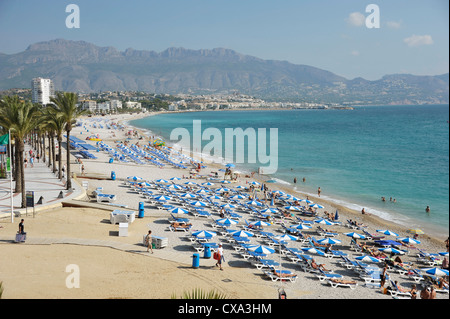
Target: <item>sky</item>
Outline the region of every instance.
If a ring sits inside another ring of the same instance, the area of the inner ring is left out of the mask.
[[[376,80],[387,74],[407,73],[417,75],[437,75],[449,72],[449,4],[447,0],[243,0],[45,0],[0,0],[0,52],[10,54],[24,51],[30,44],[61,38],[69,40],[83,40],[99,46],[111,46],[121,51],[128,49],[162,51],[170,47],[182,47],[188,49],[202,49],[225,48],[264,59],[288,61],[295,64],[304,64],[327,70],[349,79],[360,77],[370,80]],[[69,4],[76,4],[79,9],[79,28],[68,28],[65,21],[74,11],[65,12]],[[365,10],[375,4],[378,10]]]

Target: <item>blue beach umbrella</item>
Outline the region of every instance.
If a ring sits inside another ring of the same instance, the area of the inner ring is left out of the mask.
[[[216,195],[212,195],[207,198],[209,199],[222,199],[223,197]]]
[[[255,181],[253,181],[248,184],[252,185],[260,185],[260,183]]]
[[[304,248],[300,248],[304,251],[309,253],[316,254],[320,256],[324,256],[326,254],[323,251],[312,247],[302,247]]]
[[[225,225],[234,225],[239,223],[239,221],[233,219],[225,218],[223,219],[218,219],[217,222],[218,223]]]
[[[291,226],[291,228],[298,229],[298,230],[311,229],[312,227],[308,225],[302,224],[298,224],[300,225],[295,225]]]
[[[168,183],[170,182],[164,179],[159,179],[155,181],[158,183]]]
[[[215,191],[218,193],[227,192],[230,190],[227,188],[220,188]]]
[[[253,252],[267,255],[275,253],[275,250],[267,246],[261,245],[254,245],[256,246],[252,246],[248,247],[248,250]]]
[[[434,268],[430,268],[420,269],[420,271],[422,271],[428,274],[435,276],[449,276],[449,271],[441,268],[433,267]]]
[[[181,180],[181,178],[177,177],[173,177],[169,179],[173,181],[176,180]]]
[[[320,208],[320,209],[325,207],[321,205],[314,203],[316,204],[310,204],[309,207],[314,208]]]
[[[184,188],[180,186],[175,184],[171,184],[173,185],[170,185],[167,187],[171,189],[180,190]]]
[[[319,220],[315,220],[314,222],[319,224],[331,226],[331,225],[335,225],[336,224],[328,220],[324,219],[317,219]]]
[[[235,165],[231,163],[227,164],[224,166],[227,167],[231,168],[235,167]]]
[[[247,197],[243,195],[235,195],[230,198],[234,200],[242,199],[246,199]]]
[[[186,185],[196,185],[198,184],[190,181],[183,183]]]
[[[348,232],[350,233],[344,233],[344,235],[345,235],[352,238],[357,239],[364,239],[367,237],[364,235],[353,232]]]
[[[283,235],[282,235],[274,237],[276,239],[280,241],[287,241],[291,240],[294,241],[298,240],[298,237],[286,234],[285,234]]]
[[[372,262],[377,263],[381,261],[381,260],[371,256],[365,255],[363,256],[361,256],[355,257],[356,260],[366,262]]]
[[[270,223],[269,223],[262,221],[258,220],[260,221],[255,221],[250,223],[250,225],[255,226],[261,227],[264,226],[270,226]]]
[[[216,184],[209,182],[204,182],[206,183],[202,183],[201,185],[206,186],[213,186]]]
[[[336,244],[340,244],[341,242],[340,240],[331,238],[322,238],[324,239],[320,239],[316,241],[320,243],[321,244],[329,244],[333,245]]]
[[[278,211],[278,209],[276,208],[267,208],[262,210],[261,209],[261,213],[277,213]]]
[[[334,219],[336,220],[340,219],[339,218],[338,210],[336,210]]]
[[[144,179],[142,177],[134,176],[129,176],[128,178],[127,176],[127,180],[132,181],[140,181]]]
[[[379,232],[385,235],[388,235],[397,237],[400,236],[396,233],[389,230],[377,230],[377,232]]]
[[[225,184],[230,184],[231,182],[227,180],[223,180],[218,183]]]
[[[241,230],[233,230],[235,231],[231,231],[231,234],[235,237],[252,237],[255,235],[252,233],[247,231]]]
[[[230,204],[223,204],[225,205],[221,205],[221,207],[227,209],[227,208],[230,209],[234,208],[237,206]]]
[[[264,205],[260,202],[253,200],[251,201],[246,202],[247,205],[258,206],[262,206]]]
[[[176,208],[170,209],[169,212],[173,214],[187,214],[190,213],[186,210],[182,208],[178,207]]]
[[[196,195],[189,193],[185,193],[181,195],[181,197],[186,198],[196,198]]]
[[[300,211],[300,209],[296,206],[287,206],[285,207],[284,208],[284,209],[294,211]]]
[[[406,237],[402,238],[397,238],[397,240],[407,244],[420,244],[420,241],[417,240],[409,237]]]
[[[449,252],[439,252],[439,255],[443,256],[447,256],[448,257],[449,256]]]
[[[165,201],[171,200],[171,197],[163,195],[158,195],[160,196],[153,197],[158,200]]]
[[[190,205],[193,206],[199,207],[203,207],[207,206],[207,204],[201,201],[193,201],[195,202],[191,202]]]
[[[203,231],[199,231],[192,233],[192,235],[198,238],[211,238],[217,235],[215,232],[202,230]]]

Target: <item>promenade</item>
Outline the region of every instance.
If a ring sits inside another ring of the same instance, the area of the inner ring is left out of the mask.
[[[65,181],[61,181],[56,175],[52,173],[51,168],[47,166],[48,162],[44,163],[41,158],[38,163],[36,160],[32,168],[29,161],[25,170],[25,179],[26,191],[34,191],[34,211],[37,212],[41,210],[59,206],[64,201],[78,197],[83,195],[83,191],[79,184],[72,182],[72,190],[66,190],[64,185]],[[10,185],[10,179],[0,179],[0,218],[6,218],[11,216]],[[13,193],[13,204],[15,216],[24,215],[28,212],[28,216],[32,216],[33,212],[33,208],[21,208],[21,193],[14,193]],[[72,171],[76,173],[79,165],[72,164]],[[25,145],[25,152],[28,153],[31,148],[29,145]],[[41,197],[42,195],[42,204],[37,204]],[[14,180],[12,187],[14,192],[15,184]]]

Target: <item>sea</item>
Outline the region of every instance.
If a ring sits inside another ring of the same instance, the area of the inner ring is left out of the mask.
[[[439,237],[449,236],[449,105],[394,106],[360,106],[351,109],[238,110],[165,113],[133,121],[128,124],[148,131],[148,135],[159,136],[173,147],[189,149],[198,156],[212,140],[203,139],[201,149],[193,149],[194,121],[201,124],[201,132],[211,128],[215,138],[222,137],[222,151],[203,152],[202,158],[206,163],[213,158],[217,161],[220,154],[222,164],[234,163],[235,169],[248,173],[268,166],[267,155],[274,156],[276,152],[270,149],[270,143],[274,147],[277,141],[277,169],[266,178],[273,183],[269,187],[274,190],[277,184],[287,186],[302,193],[316,195],[320,186],[322,199],[359,211],[363,208],[368,212],[389,221],[411,228],[420,228]],[[258,149],[265,139],[265,157],[249,156],[249,150],[254,151],[255,140],[245,139],[240,147],[237,139],[233,139],[234,158],[224,158],[225,146],[230,147],[230,139],[226,137],[226,130],[239,129],[256,132]],[[180,130],[191,135],[190,143],[176,135]],[[244,152],[244,161],[235,155]],[[431,207],[429,214],[425,210],[427,206]]]

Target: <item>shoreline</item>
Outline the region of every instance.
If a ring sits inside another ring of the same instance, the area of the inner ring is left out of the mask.
[[[327,207],[327,212],[335,212],[337,210],[344,212],[360,222],[368,222],[376,224],[381,228],[391,228],[398,232],[404,233],[407,226],[394,221],[383,218],[374,214],[370,214],[362,215],[361,212],[336,202],[341,200],[330,195],[330,200],[318,197],[301,188],[301,182],[295,185],[283,180],[283,183],[278,182],[274,184],[267,184],[270,189],[277,188],[284,191],[289,194],[295,193],[304,198],[307,196],[317,202]],[[421,228],[426,233],[420,237],[426,236],[431,240],[437,244],[441,243],[448,238],[448,233],[442,233],[430,235],[429,233],[434,231],[445,232],[444,228],[438,230],[434,225],[426,223],[422,221],[414,219],[413,221],[420,223],[417,228]],[[152,114],[148,116],[141,116],[125,121],[129,126],[138,131],[145,137],[144,131],[154,133],[151,129],[136,127],[129,123],[132,121],[162,114],[187,113],[191,111],[166,111]],[[206,165],[213,166],[217,170],[223,168],[223,165],[213,162],[206,162],[205,159],[212,157],[198,152],[189,151],[188,156],[192,156],[197,159],[205,161]],[[252,178],[261,183],[274,177],[270,175],[263,175],[256,172]],[[176,144],[171,141],[167,141],[162,135],[161,138],[172,147]],[[361,205],[343,200],[349,205]],[[365,206],[365,210],[370,212],[370,206]],[[216,111],[234,111],[232,110],[213,110]],[[398,215],[405,218],[409,218],[398,213]],[[389,215],[389,212],[382,212]],[[203,112],[203,110],[194,112]],[[186,154],[185,150],[182,154]]]

